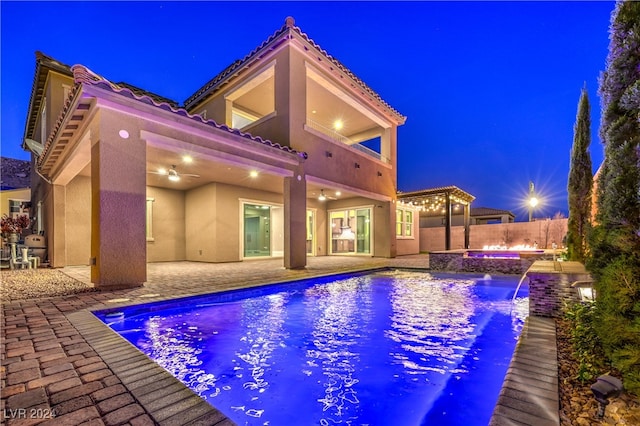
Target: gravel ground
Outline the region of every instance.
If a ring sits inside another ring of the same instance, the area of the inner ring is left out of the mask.
[[[67,295],[93,291],[95,291],[95,287],[73,279],[59,270],[53,269],[39,268],[41,269],[30,269],[8,270],[0,272],[0,280],[1,298],[2,302],[6,302],[25,299]]]
[[[563,319],[556,319],[558,356],[560,407],[560,414],[561,426],[571,426],[622,425],[636,426],[640,425],[640,399],[624,392],[619,398],[612,399],[606,409],[604,418],[599,420],[596,416],[598,405],[590,389],[592,382],[582,383],[577,379],[579,363],[575,357],[570,340],[570,323]],[[618,376],[613,371],[611,375]]]

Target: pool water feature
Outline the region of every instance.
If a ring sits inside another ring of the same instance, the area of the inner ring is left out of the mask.
[[[511,301],[519,278],[444,274],[391,270],[365,274],[334,276],[175,300],[97,312],[98,317],[239,425],[432,425],[484,425],[488,424],[527,311],[527,289],[521,289],[514,309]]]

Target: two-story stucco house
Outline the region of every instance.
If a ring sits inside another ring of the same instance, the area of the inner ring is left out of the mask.
[[[52,267],[91,264],[91,279],[99,288],[139,285],[146,281],[146,262],[177,261],[227,262],[281,256],[287,269],[305,267],[307,256],[356,255],[387,257],[418,251],[416,212],[396,214],[397,128],[406,120],[369,87],[296,27],[292,18],[287,18],[284,26],[242,59],[232,64],[189,97],[182,105],[125,83],[114,83],[81,65],[70,67],[38,52],[23,146],[31,151],[37,178],[32,187],[32,200],[48,241],[48,255]]]

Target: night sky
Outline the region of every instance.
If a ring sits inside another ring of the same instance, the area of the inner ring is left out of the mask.
[[[398,190],[405,191],[455,185],[477,197],[472,206],[507,209],[526,221],[528,184],[532,180],[543,203],[534,212],[534,217],[550,217],[559,212],[567,214],[566,190],[574,125],[581,88],[586,84],[591,104],[592,128],[591,155],[594,171],[602,161],[603,149],[598,136],[601,102],[597,94],[599,74],[604,70],[609,41],[608,28],[615,2],[457,2],[120,2],[1,2],[1,156],[26,159],[30,156],[20,148],[35,68],[36,49],[68,65],[81,64],[114,82],[127,82],[181,103],[234,60],[242,58],[283,25],[286,16],[293,16],[301,30],[359,77],[395,109],[409,118],[398,134]]]

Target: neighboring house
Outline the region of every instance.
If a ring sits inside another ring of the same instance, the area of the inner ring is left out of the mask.
[[[513,223],[515,220],[515,216],[511,211],[484,207],[470,207],[470,224],[473,225],[501,223]],[[445,218],[443,212],[420,212],[420,228],[439,227],[445,225]],[[462,226],[464,223],[463,210],[460,205],[454,205],[452,215],[452,226]]]
[[[367,85],[315,43],[287,17],[285,25],[241,60],[237,61],[206,83],[181,105],[128,84],[112,82],[81,65],[68,66],[38,52],[23,145],[32,152],[37,175],[32,186],[32,204],[41,207],[51,266],[91,264],[91,280],[99,287],[136,286],[146,281],[146,262],[179,261],[227,262],[281,256],[286,268],[303,268],[309,255],[359,255],[385,257],[418,251],[417,221],[407,215],[396,221],[397,129],[406,120]]]
[[[16,216],[24,214],[29,214],[29,210],[31,195],[31,165],[29,161],[22,160],[4,157],[0,157],[0,215]]]

